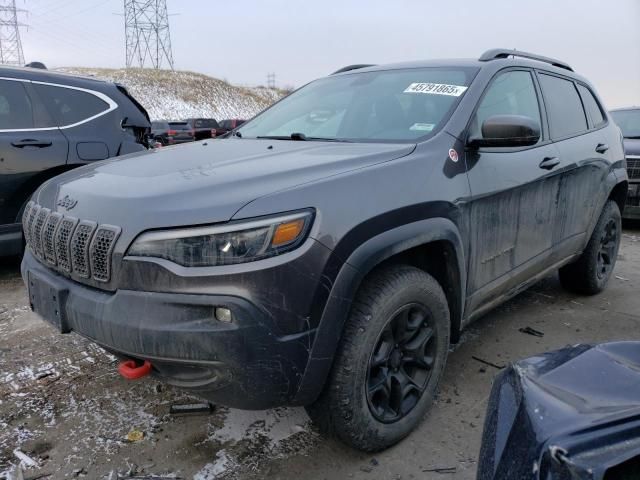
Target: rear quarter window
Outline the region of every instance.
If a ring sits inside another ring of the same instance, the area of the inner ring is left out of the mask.
[[[109,104],[96,96],[87,92],[68,88],[34,83],[33,87],[45,103],[48,109],[54,117],[59,126],[67,126],[77,124],[109,110]]]
[[[601,107],[592,92],[586,87],[578,83],[578,88],[586,111],[591,121],[591,126],[595,128],[603,125],[606,121]]]
[[[551,136],[553,140],[579,134],[586,132],[588,128],[586,115],[579,95],[575,85],[572,81],[546,74],[540,74],[539,77],[547,111]]]

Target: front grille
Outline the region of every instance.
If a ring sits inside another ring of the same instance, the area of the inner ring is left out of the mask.
[[[33,248],[36,254],[39,258],[43,258],[42,241],[42,231],[46,220],[50,212],[50,210],[46,208],[41,208],[36,216],[31,234]]]
[[[56,257],[58,265],[62,270],[68,273],[71,273],[71,265],[70,244],[71,236],[77,224],[77,219],[70,217],[64,217],[61,222],[55,237],[55,245]]]
[[[81,220],[42,208],[33,202],[29,202],[25,209],[22,220],[26,243],[29,248],[38,258],[57,270],[81,279],[92,279],[98,282],[109,282],[112,270],[111,266],[113,249],[121,231],[119,227],[108,225],[99,225],[93,221]]]
[[[115,241],[120,232],[120,228],[108,225],[101,225],[97,230],[95,235],[91,243],[90,248],[91,269],[93,274],[93,278],[99,281],[108,281],[110,274],[110,260]]]
[[[627,158],[627,167],[628,177],[631,179],[640,179],[640,158]]]
[[[55,233],[62,217],[61,213],[54,212],[49,215],[42,231],[42,247],[45,260],[52,265],[56,265],[55,244]]]
[[[70,247],[71,257],[72,271],[81,277],[86,278],[90,278],[89,255],[89,246],[91,238],[95,230],[96,226],[95,222],[81,221],[76,228],[71,239],[71,249]]]
[[[29,240],[29,228],[28,228],[31,210],[34,205],[34,202],[30,201],[29,201],[26,206],[23,212],[22,223],[23,231],[25,238],[28,243]]]

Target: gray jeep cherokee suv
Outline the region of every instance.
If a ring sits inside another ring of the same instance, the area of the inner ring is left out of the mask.
[[[33,309],[62,332],[76,331],[126,360],[122,373],[133,378],[151,371],[158,378],[217,402],[238,408],[260,409],[282,405],[304,405],[321,429],[362,450],[375,451],[390,446],[411,432],[432,403],[451,342],[473,320],[558,268],[564,286],[591,295],[603,290],[614,267],[621,234],[620,214],[628,187],[621,136],[590,85],[560,61],[516,51],[491,50],[477,60],[452,60],[348,68],[304,86],[235,131],[230,137],[106,161],[66,173],[46,183],[36,192],[23,217],[28,247],[21,267]]]

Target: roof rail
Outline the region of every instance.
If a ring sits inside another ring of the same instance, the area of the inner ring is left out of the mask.
[[[535,54],[517,50],[501,49],[490,49],[485,52],[479,57],[479,61],[490,61],[496,59],[508,58],[509,56],[520,57],[539,61],[551,64],[551,65],[571,71],[573,71],[572,67],[566,63],[555,59]]]
[[[352,65],[346,66],[332,73],[331,75],[333,75],[350,71],[363,68],[375,66],[374,64],[356,64]]]

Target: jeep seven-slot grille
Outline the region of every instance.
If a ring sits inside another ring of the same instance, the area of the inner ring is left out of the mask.
[[[627,167],[628,177],[631,179],[640,179],[640,158],[627,158]]]
[[[107,225],[99,225],[91,221],[81,220],[42,208],[33,202],[29,202],[26,207],[22,219],[26,243],[37,258],[59,271],[84,279],[92,279],[99,282],[109,282],[111,275],[112,252],[121,230],[118,226]]]
[[[43,228],[42,235],[43,250],[45,259],[50,265],[56,265],[55,246],[55,241],[54,234],[59,223],[62,218],[61,214],[54,212],[49,215]]]

